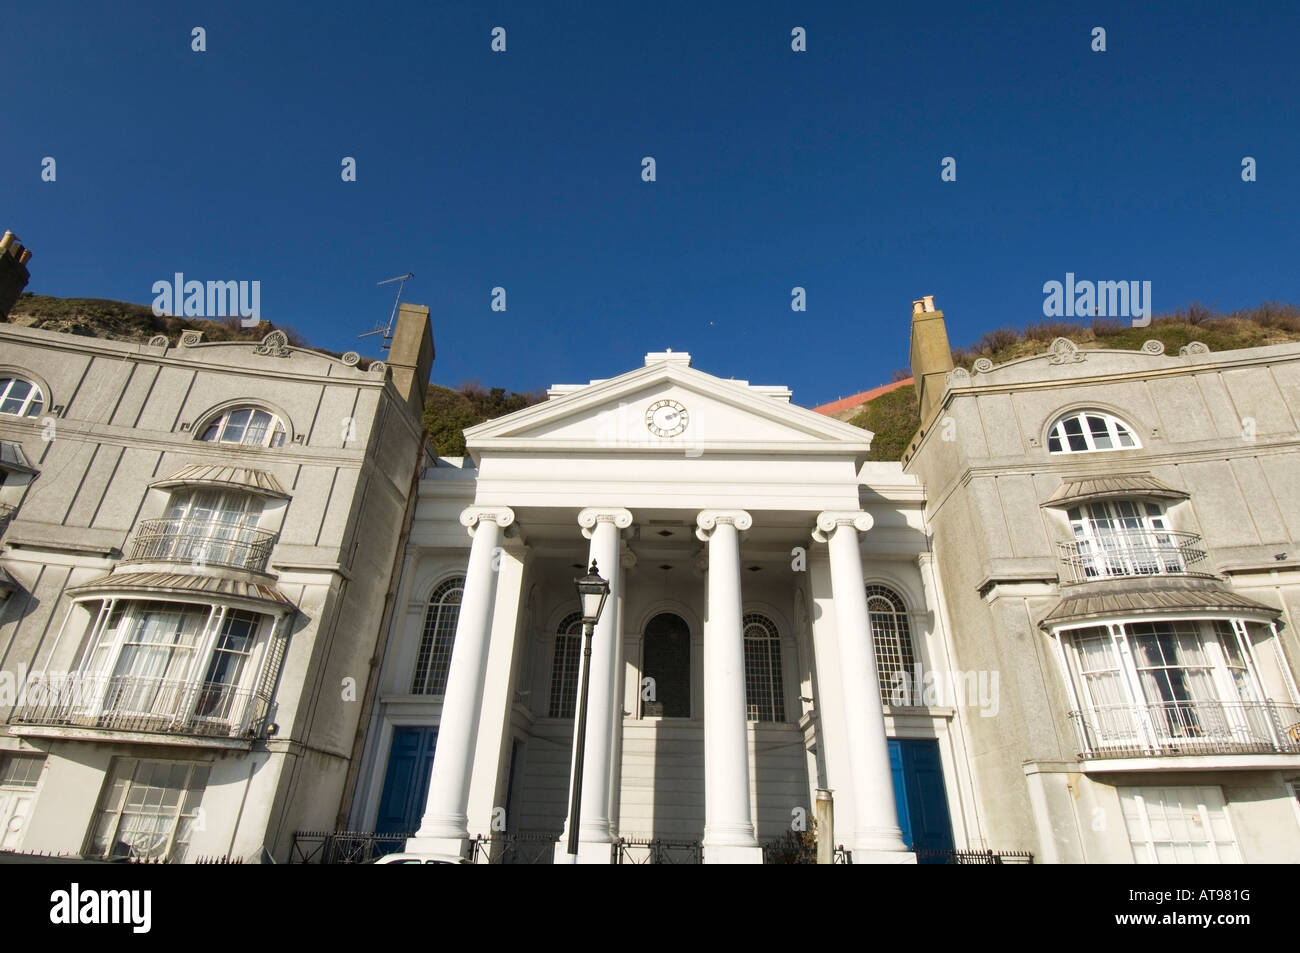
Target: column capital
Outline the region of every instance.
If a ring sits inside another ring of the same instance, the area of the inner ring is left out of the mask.
[[[459,520],[468,530],[472,537],[480,523],[491,522],[504,529],[514,524],[515,514],[510,508],[501,506],[489,506],[471,505],[461,512]]]
[[[589,507],[581,510],[578,516],[578,523],[585,538],[591,539],[595,528],[601,522],[612,522],[620,531],[629,528],[633,522],[633,515],[628,509],[617,507]]]
[[[827,542],[834,533],[842,526],[850,526],[860,533],[864,533],[870,529],[873,524],[871,515],[863,511],[824,511],[816,516],[816,527],[812,532],[813,539],[819,542]]]
[[[634,552],[624,544],[623,548],[620,551],[619,559],[621,568],[625,570],[630,570],[636,567],[638,559]]]
[[[708,542],[711,533],[719,523],[734,525],[738,532],[747,531],[752,525],[752,516],[744,510],[714,510],[710,509],[701,511],[697,516],[697,528],[694,534],[702,541]]]

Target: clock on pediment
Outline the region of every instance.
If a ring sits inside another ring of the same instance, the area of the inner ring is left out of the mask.
[[[650,433],[660,437],[671,437],[678,436],[686,430],[689,422],[689,414],[685,407],[679,402],[669,399],[663,399],[650,404],[645,413],[645,422]]]

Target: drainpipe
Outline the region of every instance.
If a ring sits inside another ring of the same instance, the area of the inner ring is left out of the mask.
[[[401,531],[399,537],[380,621],[380,628],[375,650],[369,661],[366,689],[354,738],[339,811],[335,824],[335,830],[346,830],[354,799],[355,787],[360,770],[365,738],[378,690],[378,669],[387,652],[391,634],[391,625],[396,593],[400,583],[401,571],[405,563],[414,513],[418,500],[418,490],[428,435],[422,431]]]
[[[834,808],[832,791],[824,789],[817,789],[815,810],[817,863],[833,865],[835,856],[834,825]]]

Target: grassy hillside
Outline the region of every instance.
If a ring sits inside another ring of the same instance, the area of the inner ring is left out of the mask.
[[[485,389],[475,380],[453,389],[430,383],[426,396],[424,426],[430,437],[430,446],[433,452],[442,456],[464,456],[466,452],[463,429],[524,408],[545,399],[544,392],[516,393],[500,388]]]
[[[1045,321],[1020,329],[1006,327],[983,334],[974,344],[953,350],[954,364],[970,370],[975,360],[985,356],[997,364],[1045,352],[1051,341],[1060,336],[1076,342],[1081,348],[1139,349],[1146,340],[1160,340],[1168,353],[1177,354],[1179,348],[1192,341],[1204,342],[1213,352],[1300,341],[1300,306],[1270,302],[1222,315],[1196,304],[1178,312],[1154,317],[1148,327],[1137,327],[1112,319],[1095,319],[1089,324]],[[870,401],[848,422],[875,433],[870,460],[898,461],[920,425],[919,407],[914,386],[909,385]]]
[[[309,347],[304,338],[294,329],[265,321],[253,328],[242,328],[238,318],[214,319],[154,315],[150,306],[101,299],[85,298],[61,298],[23,293],[15,304],[8,319],[11,324],[91,337],[143,343],[156,334],[166,334],[174,345],[182,330],[197,330],[203,332],[205,341],[259,340],[273,330],[284,331],[292,346]]]

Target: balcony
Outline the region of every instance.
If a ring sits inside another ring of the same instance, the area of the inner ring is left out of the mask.
[[[1080,759],[1130,758],[1238,754],[1300,754],[1300,706],[1273,702],[1180,701],[1138,706],[1102,706],[1069,713],[1075,729]]]
[[[1112,530],[1093,537],[1058,543],[1061,560],[1065,568],[1063,582],[1080,583],[1112,578],[1127,578],[1176,575],[1212,576],[1209,572],[1195,571],[1189,568],[1205,561],[1206,553],[1202,546],[1202,538],[1197,534],[1157,530],[1139,530]]]
[[[142,520],[127,561],[142,562],[163,561],[218,566],[264,573],[274,542],[275,534],[234,524],[196,523],[173,519]]]
[[[14,724],[170,734],[205,737],[240,738],[260,734],[269,707],[265,698],[254,692],[219,683],[203,683],[138,676],[98,676],[70,673],[24,689],[10,722]]]

